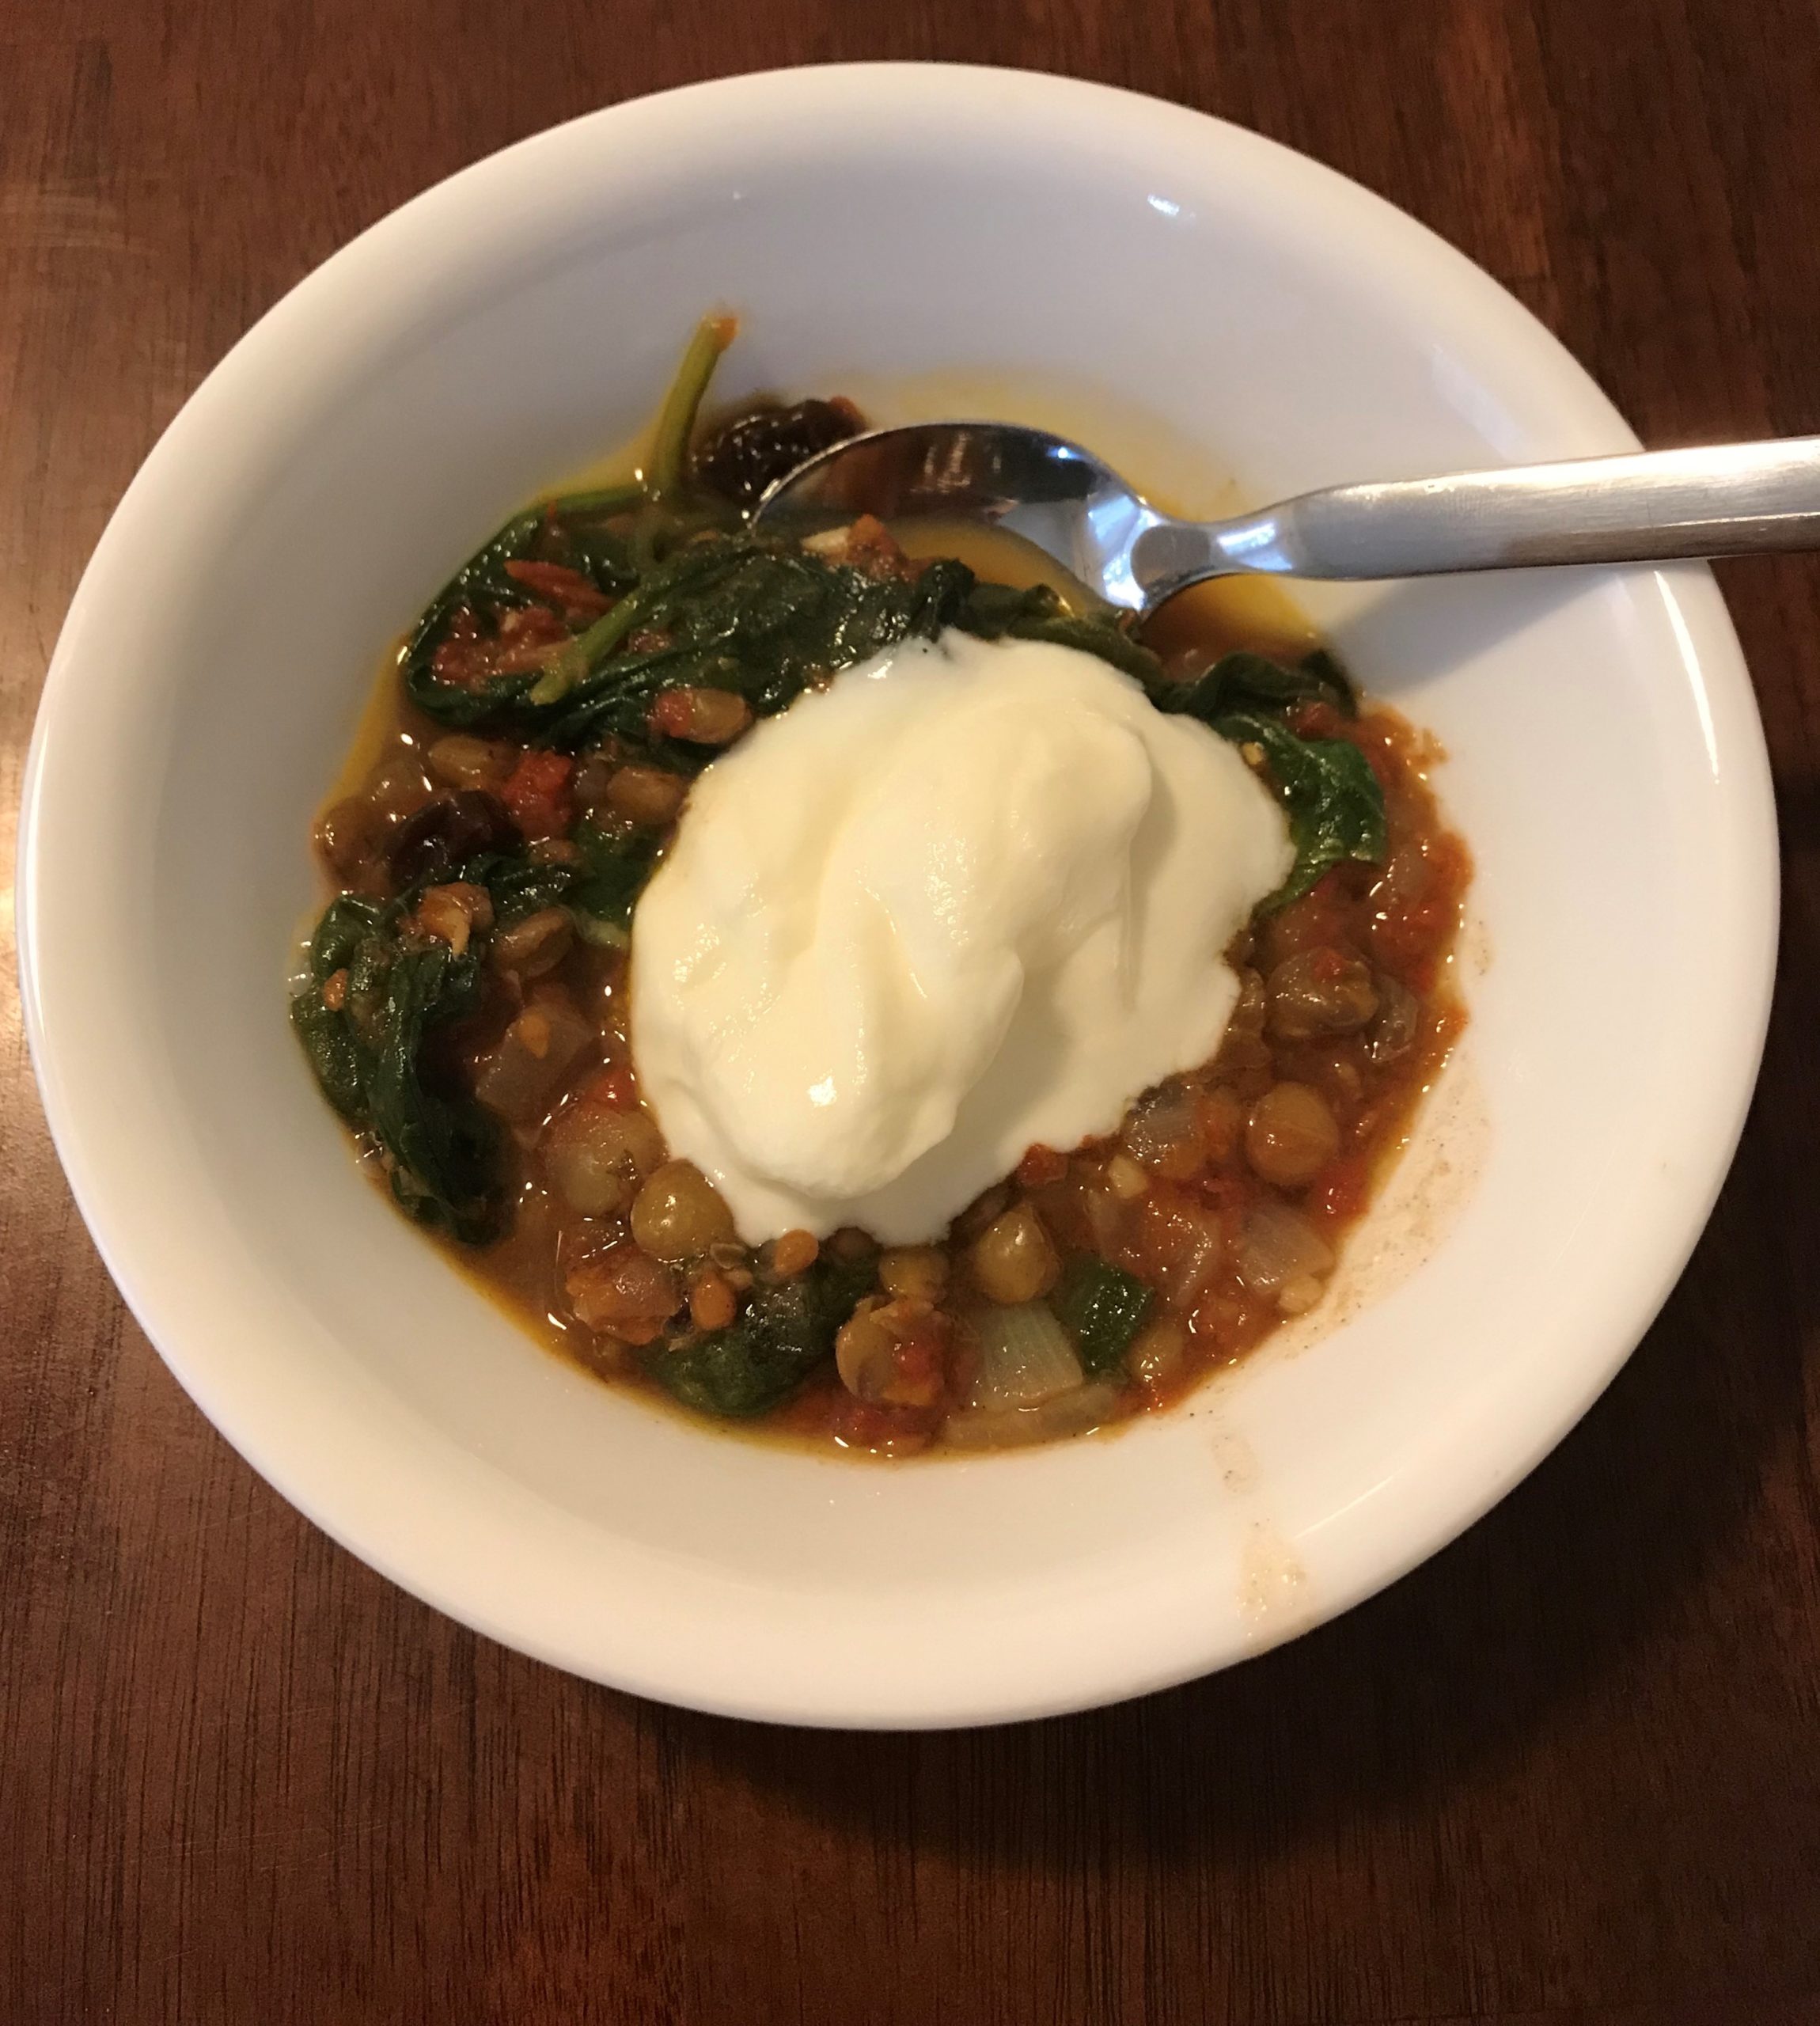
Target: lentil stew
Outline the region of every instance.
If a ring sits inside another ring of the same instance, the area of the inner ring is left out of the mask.
[[[1429,787],[1434,747],[1393,710],[1362,705],[1339,664],[1294,625],[1215,586],[1181,597],[1139,635],[1119,616],[1074,605],[1052,585],[997,582],[954,553],[914,557],[873,521],[799,545],[755,536],[748,510],[772,479],[864,424],[843,400],[762,404],[704,427],[701,406],[731,320],[707,319],[689,344],[639,476],[541,500],[514,518],[454,575],[386,666],[373,735],[315,833],[335,893],[310,936],[291,1002],[292,1020],[326,1096],[354,1133],[369,1172],[530,1327],[601,1375],[652,1390],[694,1410],[882,1454],[1015,1444],[1081,1432],[1170,1402],[1321,1298],[1339,1250],[1462,1025],[1451,957],[1470,864]],[[784,1231],[749,1246],[710,1181],[669,1153],[640,1092],[625,1014],[636,898],[685,813],[692,779],[760,719],[896,641],[948,629],[1072,646],[1135,677],[1158,710],[1190,713],[1233,743],[1281,801],[1296,850],[1295,870],[1227,952],[1242,989],[1216,1057],[1139,1096],[1115,1136],[1067,1149],[1038,1146],[956,1219],[943,1243],[882,1247],[863,1231]]]

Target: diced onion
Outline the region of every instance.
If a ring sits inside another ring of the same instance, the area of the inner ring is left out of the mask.
[[[1242,1282],[1253,1292],[1274,1292],[1293,1280],[1325,1276],[1332,1269],[1335,1254],[1306,1216],[1285,1205],[1267,1198],[1257,1203],[1246,1213],[1234,1247],[1234,1263]]]
[[[578,911],[574,917],[576,928],[582,940],[592,947],[616,952],[629,949],[631,940],[629,931],[620,924],[586,912]]]
[[[1122,1141],[1129,1154],[1146,1167],[1186,1178],[1199,1167],[1204,1158],[1196,1095],[1186,1083],[1172,1083],[1150,1094],[1136,1107],[1124,1128]]]
[[[1151,1277],[1171,1307],[1184,1311],[1193,1309],[1210,1289],[1223,1265],[1225,1252],[1225,1230],[1218,1213],[1191,1200],[1153,1198],[1147,1208],[1147,1248],[1150,1255]]]
[[[1181,1323],[1166,1315],[1160,1315],[1146,1323],[1127,1353],[1126,1368],[1131,1377],[1147,1389],[1154,1390],[1170,1383],[1180,1372],[1186,1355],[1186,1337]]]
[[[1080,1205],[1092,1240],[1092,1249],[1103,1257],[1114,1257],[1121,1249],[1128,1223],[1127,1203],[1109,1188],[1090,1182],[1083,1182],[1081,1186]]]
[[[1079,1360],[1061,1324],[1045,1303],[1037,1301],[988,1309],[974,1322],[979,1364],[966,1403],[969,1407],[995,1411],[1035,1407],[1082,1386],[1083,1375]]]
[[[474,1092],[481,1102],[511,1121],[522,1122],[535,1118],[545,1109],[580,1053],[594,1038],[594,1030],[564,993],[549,992],[539,994],[476,1065]]]
[[[1019,1446],[1084,1434],[1113,1417],[1119,1404],[1118,1388],[1107,1383],[1083,1384],[1039,1406],[997,1409],[968,1406],[951,1415],[942,1426],[940,1440],[947,1446],[964,1449],[982,1449]]]

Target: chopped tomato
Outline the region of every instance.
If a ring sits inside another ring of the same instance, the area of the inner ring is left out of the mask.
[[[1313,1183],[1304,1201],[1310,1215],[1337,1222],[1349,1221],[1363,1208],[1368,1192],[1369,1174],[1365,1159],[1355,1155],[1334,1161]]]
[[[580,1094],[580,1102],[620,1110],[635,1110],[640,1104],[636,1077],[631,1062],[620,1062],[606,1066],[590,1082]]]
[[[1016,1179],[1025,1189],[1036,1189],[1062,1181],[1067,1171],[1067,1156],[1038,1142],[1027,1150],[1016,1170]]]
[[[551,647],[570,637],[568,631],[555,613],[542,605],[510,609],[499,617],[495,630],[488,631],[472,609],[464,606],[456,613],[432,658],[432,671],[439,681],[472,690],[499,676],[539,667]]]
[[[1307,893],[1265,920],[1260,938],[1260,965],[1266,973],[1290,957],[1317,946],[1332,945],[1344,939],[1351,911],[1351,898],[1339,869],[1326,873]]]
[[[896,1407],[866,1403],[844,1393],[834,1404],[830,1418],[831,1432],[835,1440],[847,1447],[893,1455],[910,1453],[928,1446],[942,1417],[939,1407]]]
[[[883,579],[912,577],[917,573],[899,544],[882,522],[870,514],[862,514],[847,531],[846,547],[840,560],[871,576]]]
[[[1399,881],[1387,876],[1381,890],[1393,890],[1370,928],[1372,954],[1420,992],[1432,989],[1435,962],[1458,928],[1461,896],[1470,877],[1470,860],[1462,843],[1444,833],[1434,840],[1420,860],[1420,878]],[[1393,857],[1390,871],[1396,871],[1399,860]]]
[[[465,605],[456,612],[432,658],[431,670],[437,680],[463,689],[475,689],[492,676],[495,642],[483,633],[476,614]]]
[[[893,1403],[919,1406],[938,1406],[946,1387],[950,1326],[946,1318],[936,1311],[896,1345],[892,1358],[896,1368],[885,1397]]]
[[[1254,1193],[1243,1174],[1227,1170],[1214,1172],[1200,1178],[1194,1186],[1202,1199],[1215,1210],[1234,1215],[1244,1208]]]
[[[1455,924],[1455,909],[1443,903],[1426,900],[1405,909],[1384,913],[1371,928],[1371,943],[1374,953],[1418,991],[1427,991],[1431,985],[1431,968],[1428,959],[1436,945],[1451,934]]]
[[[1341,734],[1344,722],[1333,705],[1324,701],[1311,700],[1298,706],[1291,715],[1291,727],[1298,736],[1305,738],[1334,738]]]
[[[735,692],[716,688],[683,685],[665,690],[654,700],[648,715],[653,730],[663,735],[709,746],[723,746],[741,735],[753,721],[753,710],[744,697]]]
[[[581,572],[556,563],[528,560],[513,560],[505,563],[505,573],[538,596],[556,605],[566,616],[573,618],[599,617],[611,609],[614,601]]]
[[[563,837],[574,824],[574,806],[571,787],[576,763],[567,756],[534,749],[525,752],[500,790],[501,797],[527,840]]]

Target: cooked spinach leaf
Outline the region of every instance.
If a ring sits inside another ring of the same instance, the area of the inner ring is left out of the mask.
[[[791,703],[812,680],[863,660],[908,635],[932,636],[953,621],[973,582],[971,573],[954,562],[935,563],[912,582],[876,578],[787,545],[748,536],[707,535],[691,542],[644,580],[625,602],[637,602],[639,628],[662,637],[664,646],[636,652],[616,651],[611,639],[605,659],[579,661],[554,711],[540,720],[536,734],[545,742],[571,750],[610,734],[633,741],[646,738],[650,704],[664,689],[684,685],[729,689],[745,696],[757,715],[772,715]]]
[[[410,699],[447,724],[464,727],[483,722],[495,707],[491,684],[483,690],[471,691],[439,680],[434,673],[434,659],[457,614],[464,609],[503,610],[530,603],[529,593],[505,571],[505,563],[528,556],[544,517],[538,509],[518,513],[465,563],[426,609],[407,641],[399,662],[404,687]],[[502,680],[525,688],[530,677],[508,677]]]
[[[1153,689],[1154,700],[1163,711],[1191,715],[1212,726],[1224,712],[1247,708],[1286,709],[1302,703],[1326,703],[1348,719],[1357,715],[1356,697],[1351,682],[1332,654],[1318,649],[1290,666],[1253,652],[1240,651],[1225,654],[1201,676],[1185,682],[1158,684]]]
[[[322,988],[337,971],[350,971],[362,944],[373,935],[385,912],[379,905],[344,893],[332,902],[320,918],[309,943],[309,975],[290,1002],[291,1019],[320,1085],[337,1112],[352,1124],[365,1123],[367,1056],[347,1011],[332,1011],[324,1001]]]
[[[504,928],[533,913],[567,901],[578,883],[578,868],[569,864],[539,862],[522,853],[471,859],[460,869],[460,878],[486,887],[494,907],[495,930]]]
[[[1358,715],[1358,696],[1355,685],[1338,659],[1326,648],[1318,648],[1304,655],[1297,666],[1297,674],[1314,685],[1315,700],[1326,701],[1349,719]]]
[[[407,943],[400,931],[417,893],[382,905],[343,894],[329,905],[311,939],[309,976],[292,1000],[291,1018],[320,1085],[339,1114],[361,1129],[389,1157],[393,1194],[411,1215],[476,1243],[495,1235],[504,1212],[497,1133],[490,1115],[471,1099],[436,1088],[425,1078],[424,1044],[430,1032],[475,1010],[483,990],[480,954],[473,947],[458,957],[444,943]],[[338,971],[347,973],[341,1005],[332,1010],[324,1001],[322,988]]]
[[[873,1280],[874,1267],[824,1258],[806,1273],[777,1287],[756,1289],[744,1315],[723,1330],[654,1346],[646,1353],[646,1368],[684,1405],[703,1413],[742,1419],[763,1413],[788,1397],[833,1352],[835,1336]]]
[[[335,1109],[389,1156],[394,1194],[411,1215],[477,1243],[496,1234],[504,1216],[500,1140],[491,1114],[471,1098],[446,1088],[427,1072],[425,1041],[434,1030],[467,1016],[480,1004],[489,931],[478,931],[462,954],[412,931],[409,920],[433,878],[424,878],[383,905],[344,893],[327,907],[310,940],[308,979],[291,1001],[291,1019],[319,1083]],[[574,835],[578,863],[544,863],[527,852],[479,853],[438,875],[485,887],[494,905],[494,932],[546,907],[570,907],[584,936],[604,925],[607,939],[622,941],[638,896],[657,859],[657,837],[646,833],[620,837],[583,821]],[[325,1004],[322,988],[338,971],[347,974],[339,1007]]]
[[[1265,905],[1278,909],[1303,896],[1332,867],[1349,860],[1381,863],[1386,852],[1386,818],[1382,790],[1361,750],[1343,739],[1300,739],[1279,719],[1256,711],[1236,711],[1216,719],[1213,729],[1238,745],[1254,744],[1263,749],[1272,779],[1287,815],[1296,856],[1289,879]]]
[[[810,681],[864,660],[908,637],[933,638],[951,625],[990,639],[1011,637],[1052,640],[1098,656],[1149,684],[1158,678],[1156,656],[1132,637],[1116,613],[1071,614],[1047,586],[1021,590],[979,582],[962,563],[935,560],[911,579],[875,575],[774,540],[709,527],[650,565],[607,613],[552,649],[541,670],[496,677],[472,689],[442,681],[433,671],[434,646],[453,612],[494,582],[506,584],[515,601],[522,594],[488,549],[445,593],[448,613],[434,608],[404,655],[404,685],[415,704],[444,723],[512,734],[569,751],[612,737],[649,744],[650,705],[665,689],[681,685],[729,689],[745,697],[760,716],[783,709]]]
[[[324,985],[335,972],[350,966],[362,942],[377,928],[385,912],[380,904],[350,894],[342,894],[332,901],[320,920],[309,945],[310,969],[317,985]]]
[[[628,536],[591,518],[598,511],[622,512],[643,495],[637,488],[631,502],[624,501],[624,488],[596,494],[571,495],[515,515],[457,572],[424,612],[408,639],[399,660],[403,687],[411,701],[440,723],[461,730],[512,721],[515,706],[540,680],[538,670],[498,675],[473,687],[444,680],[435,673],[435,656],[458,617],[465,613],[482,625],[492,624],[500,615],[540,601],[506,567],[510,562],[555,562],[576,571],[605,596],[620,598],[635,586],[639,571]]]
[[[338,1114],[353,1125],[366,1122],[366,1058],[344,1012],[332,1011],[324,1002],[320,987],[307,984],[292,997],[290,1016],[320,1087]]]
[[[582,856],[580,866],[574,869],[566,899],[581,915],[623,929],[629,928],[635,905],[656,863],[657,839],[649,832],[623,836],[605,832],[585,820],[576,829],[573,840]]]
[[[394,1163],[391,1182],[396,1200],[420,1221],[445,1226],[466,1243],[481,1243],[497,1234],[502,1217],[497,1129],[491,1116],[472,1099],[432,1091],[424,1079],[423,1051],[429,1031],[474,1011],[482,992],[480,960],[472,949],[458,956],[446,944],[434,941],[423,947],[400,949],[391,963],[380,1021],[381,1034],[366,1083],[370,1128]]]
[[[1291,667],[1250,652],[1229,653],[1193,681],[1152,685],[1152,699],[1164,712],[1191,715],[1234,743],[1261,746],[1291,825],[1297,855],[1290,878],[1265,905],[1277,909],[1302,896],[1333,866],[1349,860],[1381,862],[1386,850],[1386,814],[1382,788],[1360,750],[1344,739],[1302,738],[1290,727],[1289,715],[1298,705],[1321,702],[1350,719],[1358,713],[1356,692],[1339,663],[1325,651],[1316,651]]]
[[[951,622],[961,629],[989,640],[1010,637],[1048,641],[1090,654],[1109,662],[1150,686],[1158,684],[1161,668],[1155,653],[1130,634],[1122,616],[1109,607],[1081,613],[1070,612],[1051,586],[1037,585],[1019,590],[992,582],[975,582]]]
[[[1153,1299],[1152,1291],[1131,1273],[1097,1256],[1080,1254],[1071,1261],[1051,1302],[1055,1313],[1073,1337],[1084,1369],[1093,1377],[1104,1377],[1119,1371],[1149,1311]]]

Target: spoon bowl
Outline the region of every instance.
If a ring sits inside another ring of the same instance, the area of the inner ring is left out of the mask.
[[[1172,524],[1107,465],[1077,443],[1040,430],[996,423],[961,421],[919,424],[870,431],[830,447],[772,485],[759,503],[756,521],[767,532],[802,535],[847,522],[866,512],[889,522],[940,518],[977,520],[1032,543],[1108,602],[1137,612],[1155,601],[1136,574],[1132,554],[1141,537]]]

